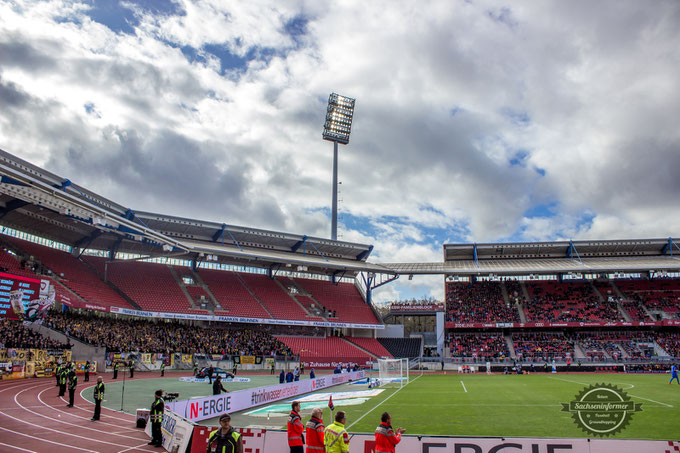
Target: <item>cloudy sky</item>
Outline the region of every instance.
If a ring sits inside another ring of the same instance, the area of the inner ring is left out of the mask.
[[[372,262],[441,261],[443,243],[663,237],[680,235],[680,1],[544,1],[303,1],[281,0],[238,1],[0,0],[0,147],[131,208],[328,238],[333,144],[320,139],[328,95],[337,92],[357,99],[350,145],[340,147],[340,239],[375,245]],[[389,284],[376,294],[377,300],[443,295],[443,280],[439,276]]]

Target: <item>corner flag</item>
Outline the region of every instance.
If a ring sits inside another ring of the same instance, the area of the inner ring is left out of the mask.
[[[329,398],[328,406],[332,412],[334,409],[334,405],[332,401],[332,393]]]

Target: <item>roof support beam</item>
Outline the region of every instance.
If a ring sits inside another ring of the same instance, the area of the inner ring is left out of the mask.
[[[291,252],[295,252],[301,247],[303,247],[303,254],[307,253],[306,252],[306,247],[304,247],[308,237],[307,235],[304,235],[303,238],[291,247]]]
[[[29,204],[28,202],[22,200],[16,199],[6,202],[6,206],[4,208],[0,208],[0,218],[2,218],[10,212],[25,206]]]
[[[102,230],[95,229],[90,235],[83,237],[77,241],[73,246],[80,249],[80,253],[78,255],[78,259],[82,255],[84,251],[88,248],[95,239],[102,235]]]
[[[477,268],[479,268],[478,257],[477,245],[475,242],[473,245],[473,256],[474,262]]]
[[[583,264],[583,263],[575,247],[573,240],[570,240],[569,245],[566,252],[566,255],[572,260],[574,259],[574,255],[576,255],[576,257],[581,264]]]
[[[109,260],[114,262],[116,254],[118,251],[123,240],[123,238],[119,237],[117,241],[114,243],[109,251]]]
[[[339,281],[343,278],[346,273],[345,269],[342,271],[335,271],[331,276],[331,283],[336,286],[338,285]]]
[[[662,255],[666,255],[666,254],[670,253],[670,256],[673,257],[673,250],[674,246],[678,251],[680,251],[680,247],[673,241],[672,237],[669,237],[667,242],[662,249],[661,252]]]
[[[310,242],[310,244],[319,255],[327,262],[329,261],[320,251],[313,243],[314,242]]]
[[[217,242],[220,237],[221,237],[223,245],[224,243],[224,233],[226,229],[226,224],[222,223],[221,229],[217,230],[215,234],[211,237],[213,242]]]
[[[273,280],[277,273],[281,267],[281,263],[272,263],[267,270],[267,274],[269,278]]]
[[[25,186],[27,185],[17,180],[7,176],[2,175],[1,177],[0,175],[0,183],[10,184],[15,185]]]
[[[373,245],[370,245],[368,249],[360,253],[356,258],[357,261],[362,261],[366,259],[368,259],[367,258],[373,250]]]
[[[234,244],[238,247],[241,252],[243,252],[243,250],[238,242],[234,237],[230,231],[228,230],[226,230],[226,231],[232,240]]]

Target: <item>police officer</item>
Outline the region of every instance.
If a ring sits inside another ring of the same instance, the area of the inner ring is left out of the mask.
[[[78,378],[75,370],[71,370],[68,374],[68,384],[69,398],[69,402],[68,407],[74,407],[74,396],[77,385]]]
[[[94,388],[94,397],[95,405],[94,414],[91,420],[94,421],[98,421],[100,418],[101,409],[101,405],[104,395],[105,391],[105,387],[102,376],[97,376],[97,383]]]
[[[67,379],[69,368],[66,366],[62,366],[60,371],[59,378],[59,395],[60,397],[65,395]]]
[[[279,383],[281,384],[285,382],[286,375],[285,374],[284,370],[281,370],[280,374],[279,375]]]
[[[314,379],[315,377],[315,371],[313,367],[310,371],[310,379]]]
[[[131,358],[129,362],[130,379],[134,377],[134,366],[135,364],[134,359]]]
[[[299,414],[300,408],[300,401],[294,401],[291,406],[291,411],[288,418],[287,425],[287,432],[288,444],[290,448],[290,453],[305,453],[303,448],[304,442],[303,432],[304,428]]]
[[[228,390],[223,387],[221,380],[221,376],[217,375],[212,385],[213,387],[213,395],[219,395],[223,390],[225,393],[229,393]]]
[[[165,376],[164,375],[165,369],[165,362],[164,359],[161,363],[160,368],[161,373],[161,377]]]
[[[62,365],[60,364],[56,364],[55,370],[56,386],[59,387],[60,383],[60,376]]]
[[[221,428],[210,433],[206,453],[210,453],[212,445],[215,444],[215,453],[242,453],[243,449],[241,436],[230,424],[230,415],[226,414],[221,416],[219,420]]]
[[[164,401],[162,397],[163,391],[158,389],[155,393],[155,399],[151,406],[150,415],[152,439],[148,444],[158,447],[162,447],[162,435],[161,428],[164,410]]]
[[[193,375],[196,376],[197,376],[198,372],[198,363],[199,362],[195,361],[193,363]]]
[[[84,372],[85,375],[84,382],[89,382],[89,374],[91,365],[89,361],[90,360],[87,360],[85,365]]]
[[[324,439],[324,428],[322,416],[322,408],[314,408],[312,412],[311,418],[306,424],[306,440],[307,442],[306,453],[321,453],[325,452]]]
[[[406,431],[400,427],[395,432],[391,425],[391,417],[388,412],[384,412],[381,417],[381,422],[375,431],[375,453],[395,453],[396,446],[401,440],[401,435]]]
[[[113,368],[113,378],[111,379],[117,379],[118,373],[118,362],[116,361],[114,361]]]
[[[344,411],[338,411],[335,416],[335,422],[325,429],[324,440],[326,451],[326,453],[345,453],[349,452],[349,436],[345,428],[346,419],[346,415]]]

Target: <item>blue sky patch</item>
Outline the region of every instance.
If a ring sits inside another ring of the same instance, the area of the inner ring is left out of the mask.
[[[139,19],[133,9],[125,4],[132,4],[138,8],[155,15],[176,15],[184,13],[179,4],[168,0],[144,0],[128,1],[118,0],[100,1],[90,0],[92,7],[84,13],[93,20],[105,26],[117,33],[133,34],[135,26],[139,25]]]

